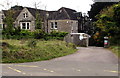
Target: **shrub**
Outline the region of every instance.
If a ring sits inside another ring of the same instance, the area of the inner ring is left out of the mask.
[[[58,31],[53,31],[50,33],[45,35],[44,39],[47,40],[52,39],[63,40],[65,36],[66,35],[69,33],[65,32],[58,32],[60,31],[56,32]]]
[[[59,32],[55,31],[52,31],[50,34],[51,36],[56,37],[63,37],[69,33],[66,32],[61,32],[57,31]]]
[[[36,40],[32,40],[28,43],[28,47],[35,47],[37,44]]]
[[[6,42],[0,42],[0,45],[3,47],[9,47],[10,45]]]
[[[34,35],[34,33],[30,31],[26,30],[22,30],[20,33],[21,38],[32,38]]]
[[[41,29],[36,29],[34,32],[34,38],[36,39],[40,39],[45,37],[46,33]]]
[[[58,32],[60,31],[56,32],[58,31],[53,31],[50,33],[46,33],[41,29],[37,29],[33,32],[32,32],[28,30],[22,30],[18,27],[17,29],[16,27],[12,35],[7,33],[5,30],[2,31],[3,37],[1,38],[6,39],[26,39],[31,38],[38,39],[42,39],[47,40],[52,39],[63,40],[65,35],[69,34],[66,32]]]
[[[29,30],[24,30],[14,29],[16,30],[12,33],[14,34],[8,34],[4,29],[2,32],[2,38],[5,39],[21,39],[26,38],[24,39],[29,38],[33,38],[34,36],[34,32],[28,31]]]

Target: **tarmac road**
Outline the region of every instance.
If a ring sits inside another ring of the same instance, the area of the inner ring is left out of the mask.
[[[42,61],[26,63],[10,64],[2,64],[2,75],[5,76],[118,76],[118,60],[117,56],[115,56],[112,52],[107,49],[100,47],[78,47],[79,50],[75,53],[67,56],[61,57],[46,61]]]

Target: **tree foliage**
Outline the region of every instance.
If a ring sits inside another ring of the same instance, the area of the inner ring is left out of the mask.
[[[4,30],[7,32],[5,33],[12,35],[14,31],[14,26],[13,28],[14,23],[13,25],[14,21],[13,14],[14,16],[14,10],[8,10],[6,14],[6,16],[4,20],[3,20],[6,26]]]
[[[36,16],[35,27],[36,25],[35,29],[42,29],[42,20],[39,12],[37,10],[36,12]]]
[[[98,20],[94,17],[101,12],[100,11],[108,6],[110,6],[114,4],[116,4],[116,2],[98,2],[94,3],[92,6],[91,4],[91,9],[88,13],[90,18],[94,21]]]
[[[101,36],[100,34],[101,37],[108,36],[113,38],[117,40],[120,38],[119,33],[120,35],[120,21],[119,23],[120,19],[120,3],[118,4],[116,4],[103,9],[100,13],[101,14],[96,15],[96,17],[97,21],[95,22],[94,23],[94,24],[97,28],[99,30],[96,30],[100,33],[105,34]]]

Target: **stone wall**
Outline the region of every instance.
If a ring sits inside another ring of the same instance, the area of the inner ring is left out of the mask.
[[[78,21],[76,20],[48,20],[48,31],[49,33],[53,30],[66,32],[71,33],[72,32],[77,33],[78,31]],[[59,28],[55,29],[51,29],[51,22],[57,22],[57,27]]]
[[[69,34],[65,36],[64,41],[66,41],[68,43],[72,43],[76,45],[81,46],[87,47],[89,42],[89,37],[86,33],[86,37],[88,38],[85,38],[82,40],[79,39],[79,35],[73,35]]]

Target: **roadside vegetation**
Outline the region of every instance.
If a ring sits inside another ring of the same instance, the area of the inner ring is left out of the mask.
[[[110,46],[110,50],[114,51],[112,52],[115,53],[120,59],[120,46]]]
[[[96,29],[96,34],[94,36],[94,40],[100,44],[101,42],[102,44],[104,43],[100,41],[104,41],[103,40],[105,36],[109,37],[110,44],[110,48],[116,55],[120,57],[120,3],[117,4],[115,4],[111,6],[109,6],[106,8],[102,9],[98,15],[96,15],[97,22],[96,20],[94,23],[94,25]]]
[[[58,40],[51,40],[47,41],[43,40],[29,39],[13,40],[14,39],[9,40],[11,39],[7,40],[9,39],[5,40],[2,40],[2,45],[1,47],[3,51],[2,54],[2,62],[5,63],[17,63],[28,62],[39,61],[52,59],[54,58],[63,56],[71,54],[77,51],[75,47],[76,46],[70,43],[68,45],[66,42]]]

